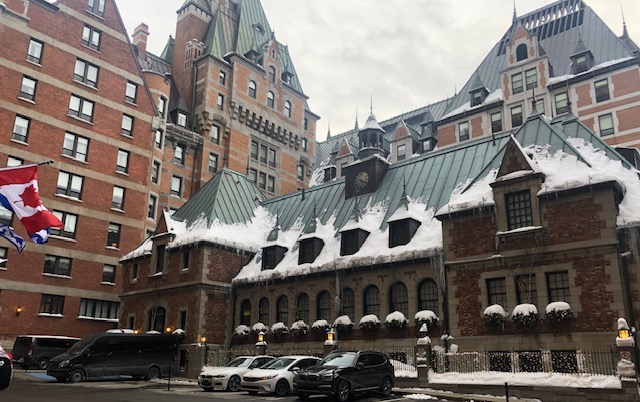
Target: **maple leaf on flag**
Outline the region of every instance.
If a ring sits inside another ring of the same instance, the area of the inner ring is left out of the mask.
[[[38,193],[33,184],[31,185],[25,188],[23,192],[20,196],[22,199],[25,206],[29,206],[35,209],[42,204],[41,203]]]

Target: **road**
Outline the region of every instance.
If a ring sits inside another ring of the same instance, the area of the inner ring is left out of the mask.
[[[0,392],[0,401],[5,402],[136,402],[174,402],[178,399],[182,402],[244,401],[270,401],[287,402],[300,401],[295,395],[280,398],[268,395],[249,396],[243,392],[234,393],[226,392],[205,392],[196,385],[174,384],[168,389],[167,383],[123,380],[117,381],[95,381],[79,383],[59,383],[41,371],[26,371],[17,369],[14,373],[13,382],[9,388]],[[385,402],[402,401],[406,402],[411,400],[398,395],[384,398]],[[353,399],[358,402],[381,401],[379,397],[366,396]],[[320,396],[310,398],[310,402],[330,402],[331,398]],[[428,399],[433,402],[438,399]]]

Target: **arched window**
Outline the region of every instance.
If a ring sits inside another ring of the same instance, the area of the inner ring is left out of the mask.
[[[251,326],[251,302],[247,299],[245,299],[241,304],[241,312],[240,323],[241,325],[245,325],[249,327]]]
[[[148,331],[155,331],[163,333],[165,329],[165,325],[166,311],[164,307],[157,306],[149,311],[149,318],[148,323],[149,321]]]
[[[274,67],[273,66],[269,66],[269,83],[275,83],[276,77],[276,71]]]
[[[342,303],[341,314],[349,316],[353,322],[355,314],[355,298],[354,291],[350,288],[343,289],[341,301]]]
[[[290,118],[291,116],[291,102],[289,101],[285,101],[284,106],[284,112],[286,116]]]
[[[265,325],[269,325],[269,302],[267,298],[261,298],[259,302],[259,312],[258,321],[264,324]]]
[[[323,291],[318,295],[317,302],[317,319],[319,320],[323,319],[328,320],[330,319],[331,308],[330,299],[330,295],[328,291]]]
[[[380,310],[380,292],[378,288],[374,285],[370,285],[365,289],[364,294],[364,308],[363,315],[374,314],[379,318]]]
[[[299,293],[297,300],[297,315],[296,319],[301,320],[308,324],[309,321],[309,310],[308,295],[305,293]]]
[[[267,94],[267,105],[272,108],[274,107],[274,96],[273,92],[269,91]]]
[[[277,313],[276,322],[281,322],[285,324],[286,325],[288,325],[288,297],[283,295],[278,299],[277,304]]]
[[[257,87],[255,82],[250,80],[249,85],[248,95],[253,98],[256,98],[257,91]]]
[[[528,57],[527,45],[525,44],[520,44],[516,49],[516,60],[519,61],[527,59]]]
[[[408,315],[408,294],[406,286],[402,282],[397,282],[393,284],[390,290],[390,312],[398,311],[402,313],[407,317]]]
[[[438,303],[438,291],[436,283],[431,279],[426,279],[420,283],[418,289],[418,304],[419,310],[429,310],[433,311],[437,316],[439,312]]]

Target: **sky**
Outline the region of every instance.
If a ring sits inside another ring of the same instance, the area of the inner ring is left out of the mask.
[[[287,44],[311,110],[321,116],[317,129],[317,140],[324,140],[329,127],[333,136],[352,129],[357,115],[361,128],[369,115],[371,103],[378,122],[446,98],[462,87],[486,55],[511,25],[514,0],[315,0],[261,0],[267,16],[278,41]],[[147,23],[150,32],[148,50],[155,54],[160,54],[170,34],[174,35],[177,10],[185,0],[116,0],[127,30],[131,34],[139,22]],[[640,8],[637,0],[585,0],[618,36],[622,34],[622,10],[631,38],[640,45]],[[518,16],[553,2],[546,0],[515,0]]]

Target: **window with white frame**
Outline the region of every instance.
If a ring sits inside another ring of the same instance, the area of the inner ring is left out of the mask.
[[[158,108],[159,116],[163,119],[165,118],[166,112],[166,108],[167,100],[164,96],[160,96],[158,102]]]
[[[72,260],[69,258],[60,256],[52,255],[45,255],[44,264],[43,274],[56,275],[70,277],[71,263]]]
[[[179,144],[176,144],[174,151],[174,163],[176,163],[180,165],[184,165],[185,161],[184,160],[184,149],[183,145]]]
[[[210,141],[215,144],[219,144],[220,142],[220,127],[219,127],[215,124],[211,126],[210,131]]]
[[[605,79],[597,81],[594,84],[594,88],[595,92],[596,102],[602,102],[610,99],[610,95],[609,90],[608,81],[605,77]]]
[[[82,44],[94,50],[99,51],[100,47],[101,37],[101,31],[100,31],[93,27],[86,24],[83,29],[82,40]]]
[[[248,90],[248,95],[252,98],[256,98],[257,94],[257,86],[255,82],[256,81],[251,80],[249,83]]]
[[[523,123],[523,119],[522,106],[518,105],[520,106],[515,106],[511,108],[511,118],[512,126],[513,128],[521,126]]]
[[[98,77],[99,67],[81,59],[77,59],[74,70],[74,80],[82,83],[94,88],[97,88]]]
[[[39,310],[39,314],[58,315],[63,315],[64,301],[65,297],[64,296],[49,294],[43,294],[41,298],[41,302]]]
[[[172,176],[171,185],[171,194],[172,196],[181,197],[182,193],[182,178],[178,176]]]
[[[125,101],[132,103],[136,103],[137,97],[137,95],[138,85],[130,81],[127,81],[125,93]]]
[[[562,92],[560,93],[559,93],[554,96],[555,102],[556,113],[557,115],[565,113],[567,113],[569,110],[568,96],[567,92]]]
[[[511,78],[512,94],[517,94],[523,92],[523,83],[522,74],[520,74],[522,73],[512,74]]]
[[[269,91],[268,90],[267,97],[267,106],[274,108],[275,103],[274,98],[275,100],[273,92]]]
[[[91,12],[92,13],[101,17],[104,17],[105,7],[105,1],[107,0],[88,0],[87,11]]]
[[[406,145],[404,144],[399,144],[397,147],[397,160],[400,161],[406,159]]]
[[[151,181],[152,183],[157,184],[158,184],[159,181],[160,165],[161,167],[160,162],[156,161],[154,161],[152,166]]]
[[[285,101],[284,106],[284,112],[287,117],[291,118],[292,114],[291,106],[291,102],[289,101]]]
[[[304,152],[308,152],[308,139],[306,138],[302,138],[302,149]]]
[[[8,167],[12,167],[21,166],[24,164],[24,160],[23,159],[11,156],[8,156],[6,166]]]
[[[38,40],[31,38],[29,43],[26,60],[37,64],[41,64],[42,55],[44,46],[44,43]]]
[[[82,198],[83,178],[82,176],[77,175],[64,171],[60,171],[58,177],[56,190],[56,194],[60,194],[63,195],[80,200]]]
[[[127,174],[128,172],[129,156],[130,155],[129,151],[128,151],[120,149],[118,151],[116,167],[116,171],[118,172]]]
[[[118,186],[114,185],[112,195],[112,200],[111,209],[122,210],[124,210],[125,190],[125,188]]]
[[[467,121],[459,123],[458,128],[458,133],[459,141],[464,141],[469,139],[469,123],[470,122]]]
[[[27,142],[30,123],[30,119],[24,116],[16,115],[14,122],[13,132],[12,135],[12,139],[18,141],[26,143]]]
[[[111,284],[115,284],[115,280],[116,266],[108,264],[104,264],[103,267],[102,278],[101,282],[104,283]]]
[[[220,70],[219,75],[219,83],[221,86],[225,86],[226,84],[226,72]]]
[[[86,162],[88,153],[89,139],[85,137],[81,136],[68,132],[66,132],[64,138],[63,145],[62,154],[73,158],[77,160]]]
[[[70,98],[68,114],[75,117],[88,122],[92,122],[94,109],[94,102],[84,98],[75,95],[71,95]]]
[[[79,316],[83,318],[89,318],[107,320],[117,320],[119,317],[119,302],[98,300],[94,299],[81,298],[79,313]]]
[[[19,98],[34,101],[35,101],[35,94],[37,82],[36,80],[28,76],[23,76],[23,77],[19,94]]]
[[[121,228],[120,224],[113,223],[109,223],[108,227],[107,240],[107,247],[115,248],[119,248]]]
[[[122,118],[121,127],[121,134],[131,137],[133,136],[133,125],[134,119],[131,115],[123,114]]]
[[[492,113],[490,117],[491,119],[491,131],[492,133],[496,133],[501,132],[503,128],[502,125],[502,112],[498,112]]]
[[[179,111],[177,114],[177,125],[181,127],[186,128],[187,122],[187,115],[184,113]]]
[[[163,131],[161,130],[156,130],[155,134],[154,143],[155,148],[160,149],[162,148],[163,142]]]
[[[534,68],[525,71],[525,77],[526,89],[529,90],[538,87],[537,70]]]
[[[208,168],[209,172],[214,173],[216,173],[218,169],[218,157],[219,156],[214,153],[210,153],[209,155],[208,164]]]
[[[224,109],[224,95],[222,94],[218,94],[217,97],[217,109],[221,111],[225,110]]]
[[[608,113],[598,117],[599,128],[599,132],[602,137],[612,135],[616,132],[614,130],[614,125],[612,113]]]
[[[148,209],[147,216],[147,217],[151,219],[156,219],[156,215],[157,197],[153,195],[149,195]]]
[[[71,239],[75,239],[76,235],[76,231],[78,219],[78,215],[63,211],[53,210],[53,214],[62,222],[63,226],[62,228],[50,228],[51,235],[54,235]]]

